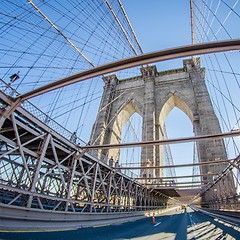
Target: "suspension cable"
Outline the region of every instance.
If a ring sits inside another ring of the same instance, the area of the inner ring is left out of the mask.
[[[130,28],[133,35],[138,46],[141,53],[143,53],[143,51],[138,40],[133,28],[130,22],[126,12],[120,0],[118,0],[120,6],[122,11],[123,11],[123,13]]]
[[[117,16],[110,4],[108,0],[104,0],[104,1],[107,5],[110,10],[110,11],[114,17],[121,30],[127,41],[131,47],[135,55],[137,55],[137,51],[135,49],[128,36]]]
[[[37,11],[38,12],[39,12],[46,21],[49,22],[50,25],[65,39],[73,48],[75,50],[89,63],[93,68],[94,66],[90,60],[74,45],[63,33],[63,32],[59,30],[57,26],[40,10],[33,2],[32,0],[28,0],[28,1]]]

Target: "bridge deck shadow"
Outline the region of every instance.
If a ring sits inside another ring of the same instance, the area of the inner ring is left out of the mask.
[[[64,240],[68,239],[73,240],[122,240],[124,239],[141,240],[179,239],[179,240],[190,239],[220,239],[218,238],[225,239],[224,237],[228,235],[236,239],[240,239],[240,232],[229,225],[227,225],[201,213],[195,212],[175,212],[170,215],[160,216],[155,217],[155,224],[152,224],[152,219],[150,217],[132,222],[128,222],[124,223],[106,226],[64,231],[50,232],[0,232],[0,239],[2,240],[6,239],[31,240],[48,240],[52,239],[59,240]],[[194,222],[194,226],[191,224],[190,215]]]

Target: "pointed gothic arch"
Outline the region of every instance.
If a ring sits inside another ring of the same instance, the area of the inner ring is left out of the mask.
[[[136,104],[136,102],[133,98],[130,100],[125,104],[124,102],[119,106],[123,106],[123,108],[118,112],[115,113],[117,114],[115,117],[112,123],[109,127],[110,134],[109,135],[109,144],[114,144],[121,143],[121,134],[126,123],[131,117],[135,113],[139,114],[142,118],[142,112],[139,108],[140,104]],[[110,149],[108,155],[111,156],[112,156],[115,161],[119,160],[119,150],[117,149]]]
[[[189,102],[188,99],[183,100],[183,97],[179,95],[176,91],[174,94],[168,94],[171,96],[167,96],[168,98],[163,104],[162,108],[159,115],[159,119],[160,127],[163,128],[165,121],[168,115],[174,107],[176,107],[178,108],[187,115],[191,122],[193,123],[194,119],[194,109],[186,103]]]
[[[170,134],[169,127],[178,126],[177,132],[181,132],[183,135],[183,129],[185,137],[185,129],[189,137],[194,135],[193,128],[193,123],[194,119],[193,111],[195,110],[193,106],[188,106],[187,102],[190,103],[189,99],[188,99],[177,92],[173,93],[175,94],[170,94],[166,97],[161,110],[159,117],[160,126],[162,135],[160,135],[160,139],[166,139],[166,136],[162,136],[166,134],[168,138],[172,138],[183,137],[183,136],[175,133]],[[184,148],[187,146],[188,151],[180,151],[181,145],[171,145],[171,156],[173,156],[174,164],[179,164],[179,159],[184,159],[185,163],[192,163],[193,159],[193,143],[189,142],[184,144]],[[162,162],[166,164],[169,156],[165,151],[169,151],[166,145],[159,146],[160,156],[162,158]],[[178,175],[185,175],[181,172],[182,168],[178,168],[174,171]],[[168,168],[163,170],[161,175],[166,176],[171,176],[166,174],[167,170],[171,173]],[[188,168],[185,172],[186,175],[191,175],[193,171]],[[171,125],[168,121],[170,116],[171,115]],[[177,114],[175,114],[175,109],[179,109],[178,110]],[[184,116],[184,122],[181,122],[181,120]],[[178,153],[176,156],[176,148]],[[173,110],[174,112],[173,116],[172,114]],[[179,116],[180,113],[183,116]],[[184,158],[180,157],[184,156]]]

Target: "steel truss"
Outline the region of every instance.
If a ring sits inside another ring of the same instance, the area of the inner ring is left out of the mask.
[[[1,193],[0,202],[9,206],[17,206],[29,209],[37,209],[55,211],[87,213],[112,213],[142,211],[165,207],[168,199],[169,198],[159,191],[155,191],[144,186],[117,170],[110,167],[104,162],[99,160],[51,128],[24,108],[24,104],[21,105],[4,120],[0,134],[1,145],[0,150],[0,189]],[[0,91],[1,110],[1,114],[13,104],[10,97]]]
[[[216,209],[227,210],[232,210],[239,211],[240,209],[240,196],[237,192],[238,187],[239,189],[240,184],[239,179],[233,172],[234,169],[237,169],[239,172],[240,162],[240,155],[239,155],[232,161],[229,164],[224,170],[221,175],[220,175],[212,180],[214,181],[202,187],[201,191],[199,193],[195,198],[196,200],[199,196],[200,197],[202,198],[201,205],[204,207]],[[236,191],[232,192],[230,192],[227,184],[230,182],[232,177],[235,177],[236,182],[235,180]]]

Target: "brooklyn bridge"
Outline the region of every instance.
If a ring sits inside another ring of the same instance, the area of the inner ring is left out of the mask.
[[[240,23],[240,4],[238,0],[205,0],[175,1],[79,0],[28,0],[22,1],[2,0],[0,7],[0,190],[0,239],[102,239],[240,239],[240,157],[239,153],[240,119],[239,93],[240,89],[240,32],[238,27]]]

